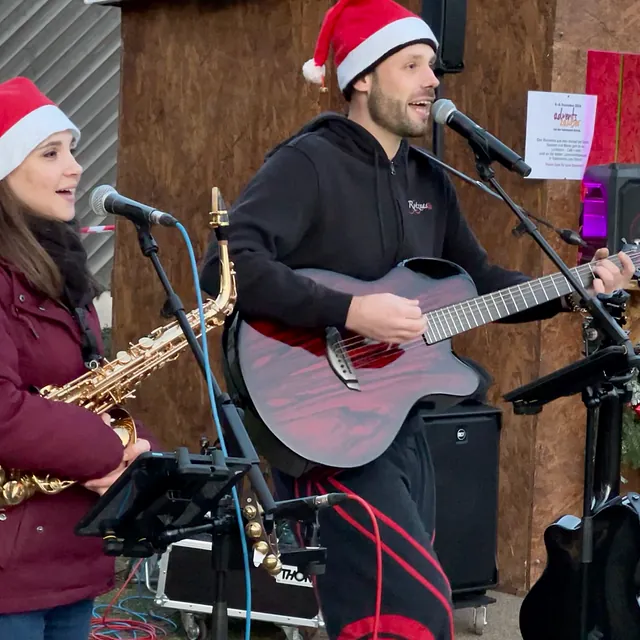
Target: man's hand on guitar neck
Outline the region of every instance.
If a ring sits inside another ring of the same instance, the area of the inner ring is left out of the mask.
[[[624,289],[629,287],[631,279],[635,271],[634,263],[626,253],[620,251],[617,255],[621,263],[620,267],[616,266],[611,260],[607,259],[609,256],[609,252],[607,248],[601,248],[596,251],[591,263],[598,263],[593,269],[595,278],[589,291],[596,294],[603,293],[611,293],[618,289]]]
[[[411,300],[389,293],[354,296],[350,305],[346,322],[346,328],[360,335],[382,342],[393,344],[399,344],[410,341],[419,337],[426,331],[426,320],[422,313],[417,300]]]

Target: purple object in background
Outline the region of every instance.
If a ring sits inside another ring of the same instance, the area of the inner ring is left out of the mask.
[[[578,265],[590,261],[596,249],[602,247],[607,247],[612,254],[620,250],[622,238],[631,243],[640,238],[640,165],[634,164],[611,163],[603,165],[594,165],[587,168],[582,179],[580,226],[580,235],[589,244],[591,248],[579,248]]]

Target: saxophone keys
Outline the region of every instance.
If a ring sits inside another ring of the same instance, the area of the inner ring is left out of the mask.
[[[143,337],[139,339],[138,344],[142,349],[147,350],[152,348],[154,344],[154,340],[148,337]]]
[[[126,351],[119,351],[116,355],[116,359],[118,363],[123,365],[127,364],[132,361],[132,356]]]
[[[19,504],[30,495],[24,482],[20,480],[12,480],[5,483],[2,488],[2,497],[5,503],[9,506],[14,506]]]

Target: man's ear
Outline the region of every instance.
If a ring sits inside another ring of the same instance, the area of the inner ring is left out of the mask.
[[[368,73],[355,81],[353,85],[354,90],[365,93],[367,93],[371,90],[372,82],[372,73]]]

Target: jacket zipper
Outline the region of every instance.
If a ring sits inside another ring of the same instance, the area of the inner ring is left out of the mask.
[[[397,218],[399,229],[399,240],[398,251],[401,251],[404,245],[405,237],[404,221],[402,215],[402,211],[401,209]],[[396,176],[396,172],[395,165],[392,159],[390,162],[390,171],[392,176]],[[397,198],[396,189],[392,183],[392,195],[393,199],[397,202]],[[396,263],[398,259],[398,254],[396,254]],[[401,203],[397,203],[401,205]]]

